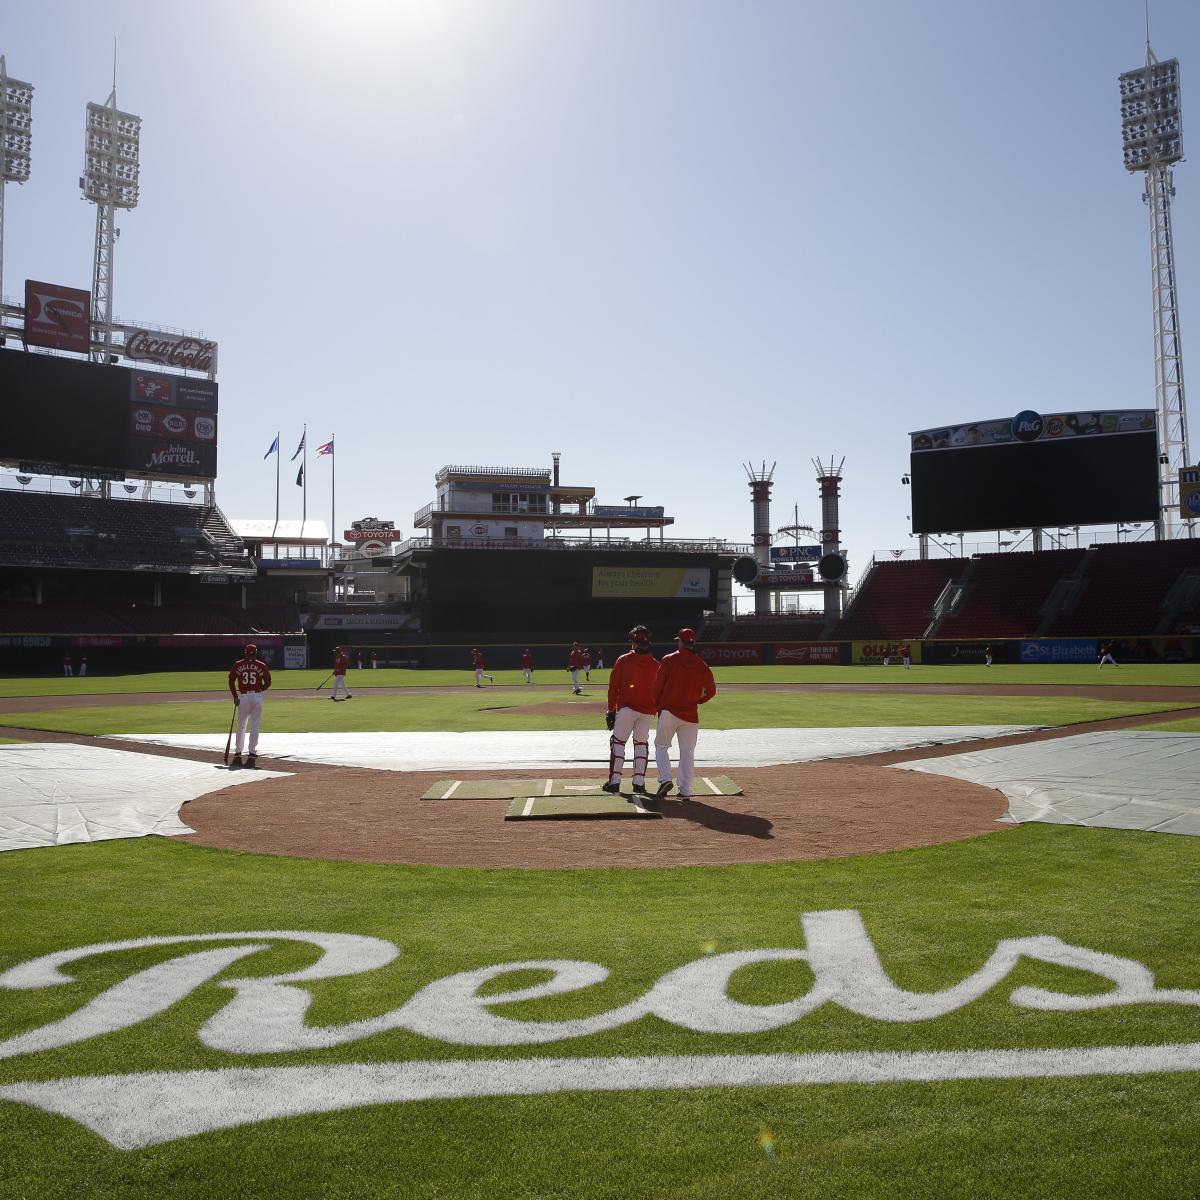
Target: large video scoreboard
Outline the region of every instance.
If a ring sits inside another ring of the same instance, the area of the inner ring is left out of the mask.
[[[34,474],[78,474],[93,477],[166,479],[202,481],[216,478],[218,393],[216,381],[14,350],[0,350],[0,463]]]
[[[925,430],[911,434],[912,532],[940,533],[1156,521],[1161,514],[1156,419],[1154,409],[1045,414],[1026,411],[1011,417]]]

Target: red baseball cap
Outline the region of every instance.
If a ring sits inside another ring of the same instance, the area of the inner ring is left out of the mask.
[[[695,641],[696,636],[695,631],[689,628],[683,628],[676,633],[676,638],[685,642],[691,643]]]

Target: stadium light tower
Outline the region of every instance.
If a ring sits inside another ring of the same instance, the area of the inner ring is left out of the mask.
[[[119,110],[116,105],[115,50],[113,90],[105,104],[87,103],[84,173],[79,182],[85,199],[96,204],[96,228],[92,291],[93,335],[100,344],[92,354],[98,361],[106,362],[111,352],[112,325],[113,247],[119,232],[115,228],[115,210],[136,208],[139,196],[139,151],[141,118]]]
[[[1182,159],[1182,128],[1178,60],[1158,61],[1147,39],[1144,67],[1119,76],[1125,169],[1146,174],[1143,198],[1150,211],[1156,399],[1158,415],[1162,514],[1157,526],[1159,536],[1171,536],[1178,523],[1178,475],[1189,463],[1184,378],[1173,245],[1171,202],[1174,193],[1172,165]]]
[[[7,76],[5,57],[0,54],[0,309],[3,305],[4,194],[8,182],[21,184],[28,180],[31,167],[31,129],[32,85]],[[0,320],[0,339],[3,334]]]

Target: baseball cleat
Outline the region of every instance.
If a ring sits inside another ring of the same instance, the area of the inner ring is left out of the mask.
[[[607,782],[601,785],[602,791],[609,794],[618,794],[620,791],[620,787],[619,783]]]
[[[644,796],[649,794],[644,784],[635,782],[632,786],[632,792],[637,795]]]
[[[240,754],[235,754],[235,755],[229,764],[228,769],[232,770],[237,769],[241,769],[243,765],[242,759]]]
[[[249,769],[257,769],[257,757],[255,753],[250,753],[246,761],[246,767]]]
[[[677,795],[676,800],[679,802],[690,801],[692,798],[690,794],[684,794],[680,793],[682,794]]]
[[[655,796],[660,799],[666,797],[670,792],[674,785],[670,779],[660,782]]]

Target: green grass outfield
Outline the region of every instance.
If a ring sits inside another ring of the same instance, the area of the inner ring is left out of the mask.
[[[1192,912],[1200,884],[1200,838],[1030,825],[934,848],[819,862],[712,868],[506,871],[367,865],[228,853],[155,837],[0,854],[0,971],[41,954],[129,938],[258,930],[310,930],[381,937],[401,947],[401,957],[377,971],[296,986],[314,998],[305,1021],[316,1028],[372,1018],[401,1006],[420,988],[454,973],[525,960],[568,959],[603,964],[606,980],[556,997],[493,1006],[495,1016],[550,1022],[607,1012],[640,996],[668,971],[726,952],[803,947],[801,912],[856,910],[893,982],[914,992],[945,990],[977,971],[1002,938],[1042,935],[1144,964],[1160,988],[1200,989],[1200,945]],[[1138,1075],[606,1092],[430,1100],[293,1116],[122,1152],[69,1120],[0,1101],[0,1196],[34,1200],[413,1197],[422,1200],[775,1200],[779,1197],[1192,1197],[1200,1193],[1200,1158],[1194,1153],[1200,1072]],[[1073,1013],[1018,1007],[1009,998],[1020,985],[1075,995],[1109,989],[1104,978],[1027,958],[990,990],[941,1017],[909,1023],[866,1017],[829,1002],[793,1023],[755,1034],[701,1033],[650,1015],[609,1031],[540,1045],[478,1048],[398,1029],[324,1050],[240,1055],[204,1046],[196,1032],[233,997],[218,979],[293,971],[316,961],[314,948],[278,941],[133,1027],[59,1048],[0,1059],[0,1083],[156,1071],[402,1062],[1135,1047],[1200,1043],[1200,1006],[1150,1002]],[[935,670],[981,686],[979,695],[924,694],[895,669],[851,668],[852,681],[904,683],[883,693],[724,691],[705,711],[708,726],[1059,723],[1167,708],[1171,705],[988,694],[988,682],[1063,682],[1080,668],[1010,668],[1020,679],[968,668]],[[485,713],[492,706],[541,704],[556,693],[518,686],[438,694],[268,701],[266,730],[544,728],[602,728],[603,687],[594,686],[563,715]],[[38,990],[0,990],[0,1040],[61,1019],[137,971],[179,957],[178,946],[100,955],[68,968],[76,982]],[[228,700],[173,701],[4,715],[4,722],[96,732],[228,729]],[[777,960],[734,973],[728,996],[746,1006],[784,1003],[806,993],[814,979],[805,963]],[[496,993],[551,977],[526,971],[484,988]],[[1161,683],[1178,669],[1157,667],[1121,683]],[[155,675],[119,691],[169,691]],[[842,668],[778,668],[807,679]],[[93,687],[116,680],[44,681]],[[203,690],[189,674],[174,691]]]
[[[893,981],[911,991],[944,990],[978,969],[1001,938],[1041,934],[1137,960],[1155,972],[1158,987],[1200,988],[1200,952],[1193,911],[1200,875],[1200,839],[1110,831],[1028,826],[932,849],[822,862],[747,867],[589,871],[483,871],[373,866],[264,857],[196,848],[156,838],[0,854],[0,967],[70,947],[133,937],[244,930],[307,929],[374,935],[400,945],[400,959],[368,974],[304,985],[314,998],[307,1023],[329,1026],[390,1011],[436,978],[508,961],[560,958],[597,962],[610,970],[607,980],[579,992],[492,1009],[513,1019],[553,1021],[605,1012],[640,995],[666,972],[715,952],[801,947],[800,912],[856,909]],[[1170,1074],[1065,1079],[789,1086],[437,1100],[293,1117],[121,1152],[71,1122],[24,1106],[0,1103],[0,1195],[35,1200],[126,1197],[351,1197],[774,1200],[779,1197],[1194,1197],[1200,1189],[1195,1137],[1200,1075]],[[1159,1002],[1065,1014],[1017,1007],[1008,1000],[1014,986],[1036,986],[1076,995],[1109,986],[1091,974],[1026,959],[1003,981],[953,1013],[912,1024],[870,1019],[830,1003],[773,1032],[722,1035],[694,1032],[649,1016],[609,1032],[538,1046],[479,1049],[396,1030],[328,1050],[242,1056],[203,1047],[196,1032],[233,994],[210,981],[146,1023],[67,1047],[0,1061],[0,1084],[83,1075],[228,1067],[437,1060],[1126,1046],[1193,1042],[1200,1036],[1197,1008]],[[61,1018],[130,974],[182,952],[160,947],[98,957],[69,968],[78,981],[66,986],[0,993],[0,1037]],[[748,967],[732,976],[730,996],[746,1005],[776,1004],[806,993],[813,977],[801,962],[779,962]],[[293,971],[315,960],[313,949],[281,943],[225,971],[225,977]],[[504,989],[548,977],[527,972],[504,980]]]
[[[723,691],[703,708],[702,723],[708,728],[1007,725],[1062,725],[1183,708],[1188,702],[1096,700],[1057,696],[937,695],[907,689],[899,693]],[[585,695],[550,698],[567,702],[570,711],[545,713],[535,709],[549,698],[526,689],[497,687],[481,692],[374,696],[360,691],[353,700],[333,703],[324,698],[270,698],[264,708],[263,733],[603,729],[604,689],[585,689]],[[210,701],[160,701],[156,704],[65,708],[3,714],[0,722],[12,727],[95,735],[122,733],[224,733],[231,719],[232,706],[228,698]],[[534,711],[519,711],[528,704]]]
[[[1200,664],[1128,664],[1116,669],[1082,665],[927,666],[918,664],[908,671],[897,664],[889,666],[744,666],[715,668],[714,675],[720,683],[884,684],[914,688],[923,684],[1118,685],[1200,687]],[[194,671],[66,678],[60,677],[0,677],[0,697],[83,695],[192,691],[227,691],[226,672]],[[350,688],[472,686],[475,678],[470,670],[353,669],[346,675]],[[276,671],[273,678],[277,689],[315,689],[330,676],[327,669]],[[540,669],[535,672],[535,694],[549,685],[569,693],[569,677],[564,669]],[[495,684],[525,686],[520,671],[495,671]],[[592,671],[592,686],[607,686],[609,671]]]

